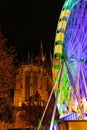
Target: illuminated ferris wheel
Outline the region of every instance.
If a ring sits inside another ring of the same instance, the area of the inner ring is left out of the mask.
[[[51,98],[53,91],[55,94],[55,103],[53,111],[51,123],[50,128],[50,130],[52,130],[54,122],[56,112],[56,108],[57,108],[60,116],[59,118],[61,119],[66,116],[71,114],[72,116],[73,110],[76,114],[76,118],[75,116],[73,117],[75,121],[76,120],[83,119],[81,120],[87,119],[87,72],[87,0],[65,0],[58,22],[55,39],[54,46],[53,65],[52,69],[53,77],[53,88],[51,93],[45,110],[42,117],[40,124],[38,128],[41,126],[41,123],[45,114],[48,104]],[[73,120],[73,119],[69,119],[69,120]]]
[[[66,0],[63,6],[58,23],[55,40],[54,47],[53,67],[53,72],[54,90],[56,99],[56,103],[60,116],[61,119],[64,115],[72,113],[72,111],[76,111],[74,112],[79,113],[79,117],[77,118],[81,118],[83,119],[86,117],[84,116],[87,111],[87,0]],[[54,112],[55,114],[55,110],[54,108]]]

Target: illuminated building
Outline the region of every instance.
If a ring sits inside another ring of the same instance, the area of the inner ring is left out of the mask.
[[[48,99],[49,93],[52,87],[52,81],[51,77],[52,79],[51,72],[51,66],[47,65],[46,58],[45,54],[44,56],[43,53],[43,49],[41,52],[41,56],[39,56],[35,57],[36,61],[33,61],[28,59],[28,62],[21,64],[19,68],[18,69],[18,73],[16,77],[16,84],[14,92],[14,106],[17,107],[21,107],[23,103],[24,104],[27,106],[30,105],[30,106],[35,105],[35,106],[37,105],[42,106],[46,105]]]

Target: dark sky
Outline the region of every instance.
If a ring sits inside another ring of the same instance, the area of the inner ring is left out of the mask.
[[[0,22],[2,26],[5,37],[7,37],[9,45],[13,45],[16,46],[17,54],[18,52],[18,57],[26,57],[28,50],[29,50],[31,56],[31,53],[38,54],[40,48],[40,44],[42,40],[44,51],[44,52],[49,53],[48,51],[51,49],[52,50],[53,50],[55,35],[57,23],[62,6],[64,2],[64,0],[27,0],[23,1],[17,0],[3,0],[0,4]]]

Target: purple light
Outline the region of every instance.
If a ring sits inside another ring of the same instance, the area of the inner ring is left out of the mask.
[[[83,2],[79,2],[73,10],[74,11],[72,11],[67,24],[67,27],[65,35],[64,44],[64,51],[65,51],[67,56],[67,60],[66,63],[70,79],[72,87],[74,87],[75,88],[78,84],[79,93],[78,91],[74,94],[80,95],[81,98],[87,97],[87,91],[86,93],[87,85],[87,1],[81,1]]]

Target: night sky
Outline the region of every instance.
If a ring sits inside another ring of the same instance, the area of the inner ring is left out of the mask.
[[[36,55],[38,54],[40,49],[40,44],[42,40],[43,47],[44,49],[44,53],[49,53],[49,50],[53,51],[54,42],[56,29],[59,16],[64,0],[27,0],[23,1],[17,0],[17,1],[12,0],[8,2],[7,0],[3,0],[0,4],[0,24],[2,25],[2,29],[6,38],[8,39],[8,45],[12,45],[16,47],[16,49],[19,59],[21,59],[27,57],[28,51],[29,50],[31,56],[33,52],[33,54]]]

